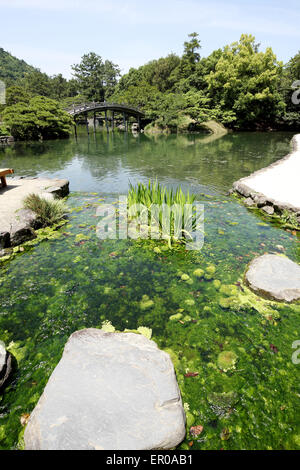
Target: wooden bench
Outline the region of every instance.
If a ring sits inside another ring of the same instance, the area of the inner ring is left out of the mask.
[[[7,185],[6,179],[6,175],[15,173],[13,169],[1,169],[0,167],[0,180],[1,178],[2,187],[6,187]]]

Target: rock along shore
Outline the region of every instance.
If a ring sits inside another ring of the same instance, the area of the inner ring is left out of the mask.
[[[7,178],[7,187],[4,188],[0,187],[0,257],[3,249],[21,244],[31,239],[35,238],[35,234],[34,230],[38,228],[36,215],[30,210],[23,209],[23,201],[26,196],[31,193],[37,194],[43,197],[53,199],[67,196],[69,192],[69,181],[65,179],[16,178]]]
[[[253,173],[249,176],[236,181],[233,185],[233,191],[245,198],[245,205],[249,207],[257,207],[263,210],[267,214],[271,216],[274,214],[280,215],[285,211],[290,212],[297,220],[300,227],[300,188],[299,184],[300,166],[300,134],[296,134],[292,140],[292,152],[285,157],[269,166]]]

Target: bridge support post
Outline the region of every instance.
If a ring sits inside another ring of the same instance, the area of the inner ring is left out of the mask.
[[[140,116],[138,116],[138,120],[139,132],[141,131],[141,120]]]
[[[108,133],[109,131],[109,129],[107,115],[107,110],[105,110],[105,119],[106,129]]]
[[[85,115],[86,119],[86,123],[87,133],[89,137],[89,128],[88,117],[87,113]]]
[[[114,120],[114,111],[112,111],[112,131],[114,131],[114,123],[115,125]]]
[[[93,121],[94,133],[96,133],[96,114],[94,111],[93,117]]]
[[[126,133],[126,115],[124,111],[123,116],[123,120],[124,130]]]
[[[74,125],[75,137],[77,141],[77,124],[75,118],[74,121]]]

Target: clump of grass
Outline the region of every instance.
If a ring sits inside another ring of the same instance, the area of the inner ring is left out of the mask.
[[[197,219],[195,216],[195,202],[196,196],[189,193],[184,193],[180,187],[175,190],[162,187],[157,181],[153,182],[149,181],[148,186],[139,182],[137,186],[130,185],[128,195],[128,208],[130,217],[130,208],[138,204],[144,206],[148,212],[148,222],[149,228],[155,222],[163,238],[168,240],[169,245],[171,248],[171,240],[180,241],[184,241],[191,237],[191,231],[197,229]],[[170,226],[167,231],[163,221],[163,214],[166,213],[166,209],[173,209],[170,213]],[[192,211],[186,210],[189,204]],[[139,211],[138,215],[142,215]],[[157,207],[160,208],[158,212]]]
[[[65,216],[67,212],[67,208],[64,203],[60,200],[49,200],[31,192],[24,200],[23,204],[25,208],[30,210],[34,212],[38,217],[38,219],[42,227],[50,226],[56,224],[62,220]]]
[[[299,229],[299,225],[296,214],[291,212],[287,210],[283,210],[282,214],[281,215],[281,220],[286,227],[291,228]]]

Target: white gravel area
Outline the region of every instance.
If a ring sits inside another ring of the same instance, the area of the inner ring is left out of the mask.
[[[252,190],[264,194],[268,199],[273,199],[277,202],[288,204],[300,208],[300,134],[298,134],[293,138],[294,150],[287,159],[286,158],[274,165],[243,179],[242,182],[248,186]]]

